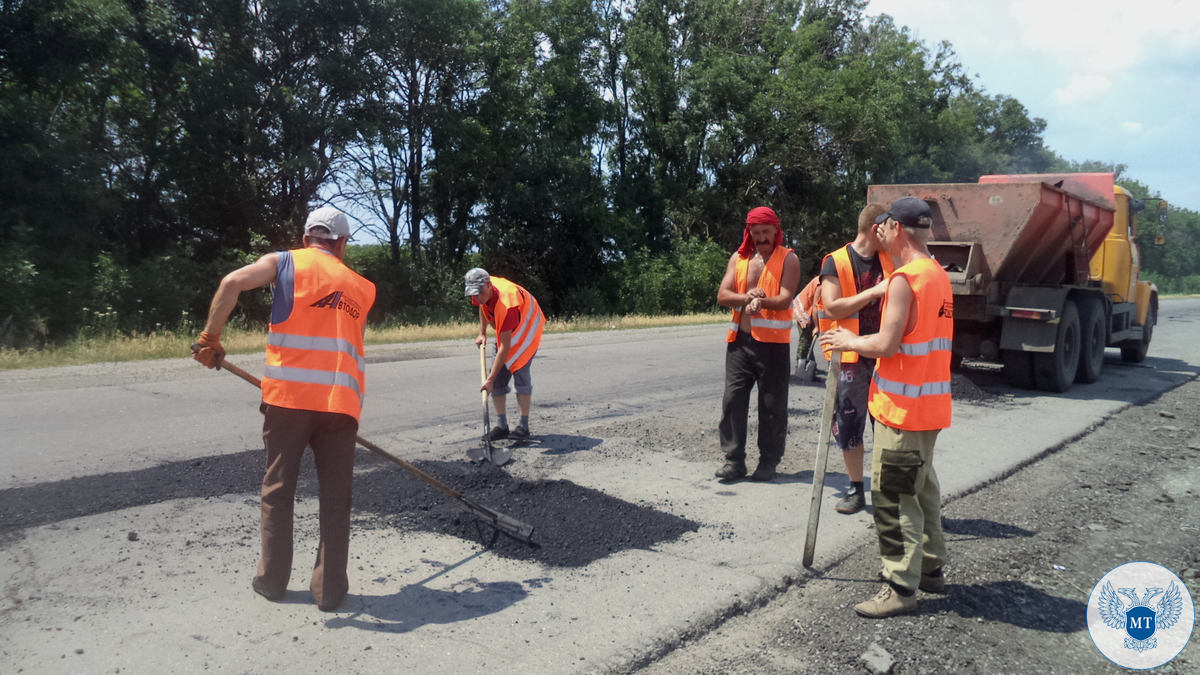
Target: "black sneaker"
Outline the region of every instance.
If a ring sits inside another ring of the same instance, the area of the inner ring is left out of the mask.
[[[944,594],[948,591],[946,589],[945,576],[941,567],[928,573],[923,573],[918,588],[922,591],[935,594]]]
[[[486,438],[490,441],[496,441],[508,438],[510,432],[507,427],[493,427]]]
[[[529,438],[530,434],[529,430],[524,425],[517,425],[509,435],[509,438],[518,441],[524,440]]]
[[[768,482],[772,481],[776,474],[776,464],[766,463],[760,463],[750,477],[750,480],[756,482]]]
[[[835,509],[838,513],[847,514],[852,514],[861,511],[865,508],[865,496],[863,492],[856,491],[847,495],[836,504]]]
[[[745,463],[741,461],[729,460],[723,467],[715,472],[716,477],[724,481],[732,481],[744,478],[747,474]]]

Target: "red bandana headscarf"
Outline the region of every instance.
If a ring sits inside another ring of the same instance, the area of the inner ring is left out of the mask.
[[[747,214],[743,241],[737,252],[741,258],[749,258],[755,252],[755,245],[751,235],[751,227],[764,224],[776,226],[775,247],[783,244],[783,235],[779,219],[775,212],[768,207],[761,206],[753,209]]]

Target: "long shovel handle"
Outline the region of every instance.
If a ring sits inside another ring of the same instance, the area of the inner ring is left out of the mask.
[[[488,408],[488,392],[481,389],[481,394],[484,424],[485,424],[485,439],[490,452],[490,440],[486,440],[490,434],[490,420]],[[481,380],[481,385],[487,380],[486,354],[486,342],[479,345]]]
[[[841,366],[841,353],[834,350],[829,360],[825,396],[823,404],[815,468],[813,474],[812,492],[809,510],[809,517],[802,559],[802,564],[808,568],[813,561],[820,514],[821,500],[824,486],[832,424],[836,403],[837,389]]]
[[[535,545],[532,539],[533,526],[471,501],[455,490],[408,462],[386,451],[360,436],[356,436],[357,443],[373,453],[398,465],[442,492],[455,499],[467,510],[498,530],[522,542]],[[261,381],[243,369],[227,361],[222,360],[221,367],[257,387],[261,389]]]

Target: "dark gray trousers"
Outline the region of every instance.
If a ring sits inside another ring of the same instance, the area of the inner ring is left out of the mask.
[[[780,461],[784,453],[787,425],[787,401],[790,370],[788,343],[764,343],[753,339],[749,334],[739,331],[735,342],[727,343],[725,389],[722,404],[722,416],[719,426],[721,448],[727,460],[745,461],[750,393],[756,384],[758,388],[758,445],[761,462],[773,465]]]

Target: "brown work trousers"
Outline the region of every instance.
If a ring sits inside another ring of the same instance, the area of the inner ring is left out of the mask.
[[[264,404],[263,436],[266,456],[266,469],[261,491],[261,527],[262,549],[256,581],[272,597],[282,597],[287,588],[292,569],[293,549],[293,520],[295,496],[301,460],[306,447],[312,446],[319,487],[319,546],[310,586],[315,602],[321,607],[337,607],[348,592],[347,567],[353,480],[354,451],[358,425],[354,418],[344,414],[290,409]]]

